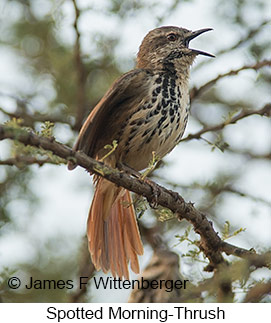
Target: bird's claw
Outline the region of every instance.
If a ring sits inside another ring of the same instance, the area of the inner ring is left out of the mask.
[[[176,191],[169,190],[170,194],[171,194],[175,201],[175,202],[179,200],[180,196],[179,193],[175,192]]]
[[[158,200],[159,194],[160,196],[160,191],[157,184],[151,181],[146,178],[143,180],[150,186],[152,190],[152,194],[150,198],[147,198],[148,201],[151,208],[156,209],[157,209],[159,205]]]
[[[118,163],[118,165],[117,165],[119,169],[135,177],[136,178],[141,179],[151,187],[152,191],[152,195],[149,199],[148,197],[147,199],[151,208],[157,209],[159,204],[158,203],[158,197],[160,194],[160,192],[158,188],[158,185],[146,178],[142,176],[142,174],[136,171],[130,167],[122,163]]]

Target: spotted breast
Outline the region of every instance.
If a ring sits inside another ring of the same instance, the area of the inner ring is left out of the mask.
[[[137,170],[141,170],[147,167],[152,158],[152,152],[155,152],[160,159],[173,149],[180,140],[184,132],[187,123],[189,106],[189,93],[188,82],[180,82],[175,73],[170,73],[162,72],[155,75],[150,76],[149,93],[139,105],[137,109],[128,116],[123,129],[120,129],[117,139],[121,148],[122,154],[122,162]]]

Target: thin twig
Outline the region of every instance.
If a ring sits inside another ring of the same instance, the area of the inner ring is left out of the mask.
[[[17,110],[14,114],[13,112],[8,112],[4,109],[0,107],[0,112],[4,113],[7,116],[11,119],[13,118],[20,119],[18,118],[23,119],[23,122],[24,126],[34,127],[34,123],[39,122],[43,123],[41,122],[49,121],[55,123],[62,123],[69,124],[72,128],[72,126],[67,118],[63,114],[59,115],[52,115],[44,114],[37,112],[32,113],[34,114],[29,114],[28,112],[24,111],[17,112]]]
[[[216,56],[224,54],[232,51],[236,49],[248,41],[249,41],[260,32],[265,25],[270,24],[270,19],[266,20],[265,20],[262,22],[256,27],[249,29],[247,33],[244,37],[239,39],[236,43],[229,48],[226,48],[221,50],[216,53]]]
[[[230,146],[229,146],[225,149],[228,151],[232,153],[242,155],[248,158],[249,159],[264,159],[271,160],[271,152],[264,153],[258,154],[260,153],[255,153],[251,151],[242,149],[237,149]]]
[[[190,94],[190,98],[191,102],[201,94],[215,84],[220,80],[226,77],[231,76],[237,75],[240,72],[244,70],[250,69],[257,70],[265,66],[271,66],[271,60],[264,60],[251,65],[245,65],[239,68],[219,75],[198,88],[195,87],[191,89]]]
[[[254,27],[248,30],[247,34],[243,37],[241,38],[235,43],[229,47],[225,48],[220,50],[215,53],[216,57],[218,57],[226,53],[230,53],[234,50],[245,44],[247,42],[252,40],[258,33],[262,31],[262,28],[266,25],[270,24],[270,19],[268,19],[263,21],[256,27]],[[211,60],[207,60],[197,64],[198,65],[194,68],[197,70],[203,66],[204,65],[205,65],[212,61]]]
[[[30,156],[17,156],[13,158],[9,158],[4,160],[0,160],[0,165],[15,166],[19,167],[20,168],[23,166],[35,164],[42,166],[45,164],[55,164],[55,165],[59,164],[53,161],[49,158],[43,159],[38,159],[34,157]]]
[[[259,197],[254,196],[248,193],[243,192],[234,188],[230,186],[225,186],[222,190],[221,188],[221,192],[227,192],[235,194],[240,196],[243,197],[253,200],[255,202],[259,202],[266,205],[266,206],[271,207],[271,202]]]
[[[76,0],[72,0],[75,12],[75,17],[73,26],[76,34],[76,40],[74,46],[74,57],[76,69],[77,77],[77,110],[75,127],[76,131],[80,129],[85,115],[85,109],[87,105],[85,86],[86,86],[86,80],[87,74],[82,59],[80,41],[81,35],[78,27],[78,23],[80,16],[80,11],[77,5]]]
[[[237,115],[233,117],[229,120],[227,120],[219,124],[212,126],[208,126],[203,128],[199,131],[195,133],[191,134],[190,134],[181,140],[182,141],[187,141],[193,139],[201,139],[202,134],[212,131],[216,131],[221,130],[226,126],[230,124],[233,124],[242,119],[250,116],[253,115],[270,116],[271,114],[271,104],[266,104],[264,107],[258,110],[241,110]]]

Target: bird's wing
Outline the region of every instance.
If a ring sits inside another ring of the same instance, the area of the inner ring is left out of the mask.
[[[113,128],[111,123],[114,118],[120,118],[124,112],[126,115],[128,109],[132,109],[137,107],[148,92],[149,71],[141,69],[135,69],[125,74],[113,83],[112,87],[108,90],[104,96],[91,112],[81,128],[78,138],[73,148],[75,151],[79,150],[94,158],[99,150],[103,148],[104,145],[112,143],[113,139],[112,137],[116,129],[111,129]],[[77,166],[70,162],[67,168],[72,169]],[[106,140],[110,140],[107,143]]]

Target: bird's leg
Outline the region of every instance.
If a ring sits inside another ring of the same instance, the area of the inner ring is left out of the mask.
[[[117,165],[116,165],[119,170],[125,172],[130,175],[138,179],[141,179],[142,176],[141,173],[135,170],[129,166],[121,162],[117,162]],[[137,196],[133,201],[133,202],[134,208],[140,197],[138,194]]]
[[[157,156],[155,151],[153,151],[152,154],[152,159],[150,162],[148,167],[144,172],[142,176],[142,178],[145,182],[149,184],[152,189],[152,198],[150,199],[148,199],[148,201],[151,207],[155,209],[158,207],[158,197],[160,193],[159,189],[157,184],[153,182],[146,178],[146,177],[154,171],[160,159],[158,155]]]

